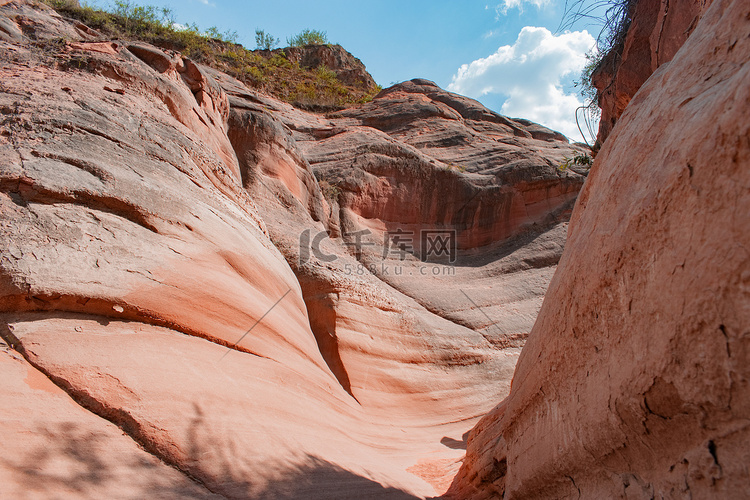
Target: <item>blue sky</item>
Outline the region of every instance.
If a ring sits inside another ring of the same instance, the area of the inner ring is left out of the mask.
[[[283,40],[307,28],[326,31],[331,42],[340,44],[363,61],[377,82],[384,87],[417,77],[431,79],[442,87],[477,99],[491,109],[510,116],[530,119],[562,132],[574,140],[580,140],[574,120],[575,108],[581,99],[571,85],[585,62],[584,53],[593,46],[592,27],[575,26],[573,32],[557,33],[564,12],[565,0],[399,0],[328,0],[324,1],[302,0],[245,1],[235,0],[144,0],[138,3],[172,7],[179,23],[196,23],[203,29],[214,25],[222,31],[236,31],[242,44],[249,48],[255,47],[255,29],[260,28]],[[105,6],[107,0],[100,0],[94,5]]]

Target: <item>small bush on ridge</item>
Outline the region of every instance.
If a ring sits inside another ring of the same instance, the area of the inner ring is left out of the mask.
[[[305,69],[289,60],[283,51],[275,50],[265,54],[251,51],[236,43],[238,39],[237,32],[222,32],[214,26],[203,31],[194,23],[183,26],[176,25],[174,14],[170,9],[136,5],[129,0],[116,0],[112,12],[79,4],[72,0],[38,0],[57,10],[61,15],[81,22],[98,31],[107,38],[143,41],[165,49],[175,50],[199,63],[205,64],[236,78],[249,86],[268,93],[291,104],[309,109],[329,111],[333,109],[342,109],[357,103],[368,102],[382,89],[378,86],[367,88],[343,84],[335,73],[324,67]],[[305,30],[294,38],[301,43],[312,41],[328,42],[325,33],[312,30]],[[274,46],[279,41],[262,30],[256,30],[256,40]]]
[[[272,50],[279,46],[280,41],[278,38],[274,38],[271,34],[265,33],[265,30],[255,29],[255,35],[256,45],[258,49],[267,50]]]
[[[298,34],[286,40],[289,46],[298,47],[310,45],[324,45],[328,43],[327,33],[324,31],[305,29]]]

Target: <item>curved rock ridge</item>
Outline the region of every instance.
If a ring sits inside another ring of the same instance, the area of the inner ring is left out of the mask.
[[[447,92],[424,80],[413,80],[385,90],[369,104],[340,113],[342,118],[334,119],[333,136],[302,145],[317,174],[338,190],[335,201],[342,233],[351,246],[364,230],[359,260],[384,280],[440,315],[479,331],[498,346],[521,346],[520,339],[528,333],[562,247],[567,216],[585,177],[574,172],[561,172],[558,166],[565,158],[581,151],[550,131],[538,135],[539,126],[527,126],[491,112],[473,100]],[[455,255],[430,255],[429,234],[449,238],[455,247]]]
[[[750,477],[746,465],[750,457],[750,373],[748,369],[750,310],[750,161],[750,86],[750,23],[746,1],[715,0],[689,38],[669,64],[656,71],[633,98],[602,149],[574,209],[565,250],[537,320],[520,357],[509,397],[479,423],[469,436],[467,458],[451,490],[454,498],[638,498],[746,498],[750,492]]]
[[[1,496],[24,492],[41,499],[54,490],[72,497],[110,496],[116,490],[201,498],[429,498],[444,492],[459,467],[467,430],[508,393],[512,371],[562,249],[570,207],[584,176],[556,169],[561,159],[580,150],[544,127],[503,117],[424,81],[407,82],[385,91],[369,105],[326,116],[311,114],[252,91],[226,75],[147,44],[104,40],[85,26],[72,24],[41,4],[18,0],[0,4],[0,242],[0,304],[1,368],[10,380],[2,413],[15,422],[27,408],[60,408],[54,416],[35,416],[1,440],[20,455],[3,462]],[[427,229],[455,231],[456,260],[432,262],[416,250],[382,256],[389,230],[418,232]],[[22,443],[23,435],[44,427],[57,429]],[[405,119],[375,127],[387,112]],[[355,233],[367,233],[358,252]]]
[[[541,126],[499,116],[470,99],[446,92],[424,80],[409,81],[385,90],[370,104],[322,117],[305,113],[251,92],[226,76],[215,75],[229,96],[233,108],[257,117],[238,120],[247,123],[276,118],[284,157],[291,153],[304,157],[318,178],[326,199],[321,203],[310,188],[287,186],[287,198],[294,196],[304,206],[315,200],[311,213],[343,251],[359,260],[348,267],[348,273],[373,274],[437,314],[481,332],[493,344],[519,347],[532,325],[551,274],[561,252],[570,208],[585,177],[577,172],[561,172],[557,167],[564,159],[582,151]],[[455,260],[436,262],[426,261],[420,236],[424,232],[448,233],[456,247]],[[429,137],[441,137],[448,133],[461,138],[459,145],[447,143],[440,147],[426,146]],[[410,247],[401,252],[394,243],[393,233],[406,232]],[[434,115],[435,108],[456,109],[449,118]],[[425,141],[410,143],[412,130],[419,130]],[[310,177],[300,170],[286,174],[286,179]],[[249,164],[267,164],[250,155]],[[310,191],[301,198],[293,193]],[[297,240],[288,246],[300,247]],[[288,254],[290,262],[299,258]],[[377,123],[384,131],[371,127]]]
[[[489,111],[476,101],[444,91],[426,80],[413,80],[384,90],[371,103],[339,113],[323,140],[305,141],[302,147],[318,175],[339,191],[336,201],[340,206],[340,224],[358,227],[363,223],[393,229],[447,228],[455,230],[458,250],[472,250],[505,240],[522,232],[524,228],[543,222],[552,213],[563,210],[575,197],[583,182],[583,176],[573,172],[562,172],[558,167],[566,155],[570,156],[580,151],[563,137],[536,125],[529,127]]]
[[[229,136],[239,154],[242,176],[266,223],[272,240],[285,256],[299,279],[310,319],[311,328],[323,356],[342,387],[370,412],[394,420],[404,417],[418,418],[423,422],[439,423],[443,419],[477,417],[464,406],[466,401],[480,402],[483,393],[507,391],[507,379],[518,353],[517,349],[499,351],[481,334],[435,315],[413,299],[401,293],[362,267],[343,238],[328,237],[342,232],[327,200],[322,195],[305,155],[282,120],[304,120],[309,127],[319,119],[249,92],[224,75],[220,81],[229,94],[232,107]],[[436,393],[455,395],[454,403],[436,399]],[[262,135],[261,147],[254,146]]]

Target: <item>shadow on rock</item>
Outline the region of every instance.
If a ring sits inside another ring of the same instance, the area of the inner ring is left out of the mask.
[[[376,482],[353,473],[319,458],[309,457],[308,461],[297,470],[289,471],[287,475],[275,481],[269,482],[264,491],[254,498],[266,500],[305,500],[318,498],[327,500],[346,499],[381,499],[410,500],[419,498],[398,489],[386,487]]]
[[[168,499],[176,498],[193,499],[218,498],[191,481],[175,481],[173,477],[165,477],[162,463],[150,456],[138,454],[121,454],[116,461],[102,450],[111,444],[111,437],[102,432],[93,432],[73,422],[64,422],[53,426],[38,429],[35,433],[45,437],[45,445],[27,448],[26,453],[0,458],[0,466],[14,477],[15,482],[22,486],[30,498],[59,498],[63,495],[84,498],[95,498],[99,493],[120,491],[123,498],[145,498]]]
[[[453,438],[446,436],[439,441],[445,446],[452,449],[457,449],[466,450],[469,430],[462,435],[462,440],[457,440]]]

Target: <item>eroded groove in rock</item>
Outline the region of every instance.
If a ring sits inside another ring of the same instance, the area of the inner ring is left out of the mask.
[[[573,172],[562,174],[550,165],[577,151],[552,133],[544,134],[537,124],[514,122],[512,126],[531,129],[509,147],[500,141],[513,133],[501,118],[474,101],[442,91],[429,82],[407,82],[384,92],[369,105],[322,119],[263,98],[249,96],[249,91],[225,76],[219,81],[229,94],[234,116],[245,116],[244,122],[233,118],[229,134],[241,160],[252,166],[242,171],[263,172],[285,184],[275,189],[265,176],[256,191],[277,196],[288,209],[292,202],[306,207],[315,198],[316,207],[309,209],[331,238],[343,238],[349,252],[380,279],[414,299],[431,312],[460,324],[499,336],[496,342],[503,346],[528,333],[557,260],[562,251],[565,222],[583,177]],[[418,247],[421,230],[455,231],[460,260],[451,263],[456,273],[442,278],[429,275],[434,267],[425,268]],[[439,135],[444,127],[467,139],[470,148],[430,148],[417,141],[413,147],[407,132],[415,128]],[[300,174],[290,167],[288,130],[292,131],[294,156],[305,156],[318,176],[326,198],[321,211],[317,186],[297,185]],[[263,130],[276,130],[267,140],[273,146],[247,152],[246,123],[271,120],[269,110],[274,112],[273,121],[283,122]],[[474,119],[470,124],[459,113],[436,123],[423,110],[423,101],[446,107],[439,99],[448,101]],[[390,232],[403,231],[411,233],[415,248],[397,256],[383,244]],[[455,288],[481,288],[493,321],[487,322],[485,315],[459,294]],[[510,279],[506,286],[498,282],[487,300],[488,285],[474,285],[492,276],[496,280],[508,272]],[[390,135],[364,125],[381,115],[387,116]],[[510,237],[526,243],[508,255],[503,240]],[[435,193],[446,193],[454,202],[447,202]],[[296,253],[284,252],[290,262],[298,258]],[[310,226],[312,240],[321,229]],[[486,136],[474,131],[482,123]],[[361,253],[355,250],[361,237]],[[537,233],[537,238],[523,236]]]
[[[212,493],[216,493],[187,471],[180,469],[180,463],[171,461],[168,451],[160,447],[148,439],[141,427],[141,423],[130,415],[125,409],[110,407],[107,402],[95,398],[83,388],[71,384],[65,379],[48,372],[35,361],[34,357],[27,352],[22,343],[13,333],[6,323],[0,331],[0,336],[11,346],[22,355],[27,362],[44,377],[67,394],[74,401],[84,409],[105,420],[115,425],[119,428],[145,451],[155,457],[161,462],[183,474],[187,479]]]
[[[167,328],[176,332],[200,338],[235,351],[260,357],[271,359],[238,344],[237,339],[233,342],[209,335],[203,332],[190,329],[188,325],[183,325],[171,322],[160,317],[157,312],[134,309],[126,304],[91,298],[87,296],[73,296],[55,295],[51,296],[37,295],[17,295],[0,297],[0,313],[19,313],[24,312],[31,313],[52,312],[57,314],[76,313],[99,317],[104,321],[134,321]]]
[[[420,411],[416,404],[407,410],[401,402],[408,394],[419,395],[416,399],[435,398],[428,394],[442,392],[441,385],[446,384],[467,393],[477,390],[503,390],[503,385],[481,375],[481,371],[505,370],[518,351],[496,352],[492,344],[458,324],[446,322],[395,290],[379,277],[368,272],[355,271],[362,263],[351,256],[344,240],[328,238],[342,232],[335,217],[317,222],[321,214],[333,212],[310,207],[310,199],[317,205],[335,204],[331,199],[323,200],[318,185],[304,181],[311,177],[308,162],[292,162],[290,158],[303,157],[298,140],[290,141],[289,130],[307,129],[311,137],[319,135],[314,116],[287,109],[271,101],[258,105],[259,98],[244,100],[248,91],[224,76],[221,81],[232,102],[229,135],[237,152],[243,177],[263,216],[273,241],[286,257],[301,283],[313,330],[324,358],[342,386],[370,411],[404,415]],[[467,377],[475,369],[474,388],[457,388],[449,377]],[[396,370],[417,375],[414,380],[405,375],[399,380],[388,373]],[[319,261],[318,251],[327,255],[325,264]],[[479,411],[468,409],[468,419]],[[268,112],[269,108],[278,112],[273,118]],[[432,377],[433,387],[428,384],[425,376]],[[276,122],[260,128],[258,123]],[[308,244],[321,245],[313,250]]]
[[[72,402],[70,398],[41,371],[4,345],[0,344],[0,368],[3,374],[4,419],[8,427],[0,437],[5,453],[0,470],[3,480],[3,493],[18,498],[40,498],[63,494],[74,496],[81,491],[106,497],[128,495],[161,498],[219,499],[224,497],[211,493],[192,479],[145,452],[108,421],[93,416]],[[3,331],[1,337],[7,337],[7,332]]]
[[[384,436],[405,439],[405,446],[413,446],[419,436],[405,437],[402,431],[387,424],[370,424],[342,390],[338,393],[325,375],[316,370],[299,373],[282,365],[257,358],[230,355],[217,364],[223,351],[218,346],[150,325],[116,322],[105,324],[83,316],[52,317],[26,316],[7,318],[11,329],[31,359],[45,371],[62,380],[74,390],[79,400],[122,425],[159,454],[200,480],[213,490],[229,497],[253,497],[266,495],[281,470],[293,471],[297,464],[304,465],[306,453],[328,463],[346,463],[349,470],[360,470],[351,476],[351,482],[362,475],[372,477],[373,472],[350,468],[360,462],[353,458],[368,450]],[[386,483],[400,483],[420,490],[419,481],[398,472],[397,464],[405,459],[400,451],[372,459],[374,464],[392,460],[396,468],[375,473]],[[305,419],[295,424],[277,417],[288,413],[305,415]],[[267,469],[269,460],[280,464],[277,471]],[[113,348],[130,354],[124,358],[113,353]],[[159,394],[181,395],[170,399],[160,399]],[[355,438],[348,435],[351,428],[360,428]],[[306,483],[302,481],[300,493],[303,497]],[[309,495],[315,495],[314,485],[310,485]],[[320,394],[336,395],[321,400]],[[329,479],[334,482],[343,479],[337,476]],[[275,420],[264,416],[278,415]]]
[[[334,286],[325,280],[317,279],[313,276],[307,277],[297,274],[300,281],[302,292],[307,308],[311,329],[316,339],[320,352],[330,369],[344,389],[356,399],[352,391],[350,378],[341,357],[339,342],[336,333],[337,315],[336,310],[339,297]]]

